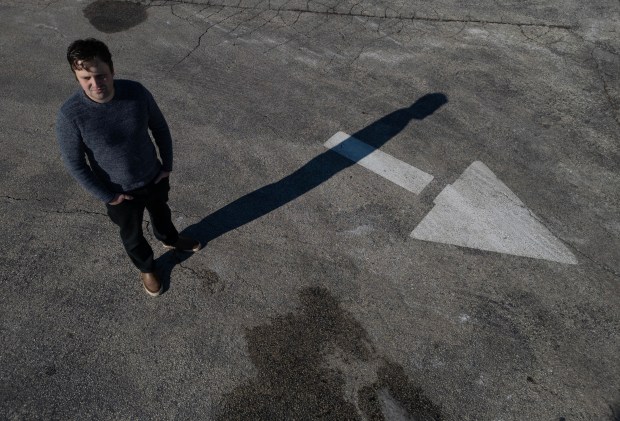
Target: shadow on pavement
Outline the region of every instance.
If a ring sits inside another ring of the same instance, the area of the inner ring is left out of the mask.
[[[312,159],[293,173],[278,181],[258,189],[232,202],[209,215],[199,222],[187,228],[184,233],[200,240],[203,245],[222,235],[257,219],[273,211],[299,197],[321,184],[340,172],[356,163],[329,150]],[[407,108],[403,108],[391,113],[352,135],[356,138],[376,149],[379,148],[404,129],[411,120],[421,120],[432,114],[447,102],[447,97],[439,92],[423,96]]]
[[[198,240],[205,246],[208,242],[257,219],[296,199],[357,162],[343,157],[335,152],[327,150],[288,176],[245,195],[207,216],[199,222],[184,229],[182,233]],[[405,128],[411,120],[421,120],[431,115],[449,101],[443,93],[432,93],[423,96],[408,107],[399,109],[383,117],[355,133],[351,136],[377,149],[381,147]],[[185,260],[192,255],[168,252],[158,259],[158,264],[162,270],[162,278],[165,290],[168,287],[173,266]],[[360,154],[358,161],[365,156]]]

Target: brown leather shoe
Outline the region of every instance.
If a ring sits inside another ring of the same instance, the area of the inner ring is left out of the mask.
[[[140,273],[140,278],[147,293],[151,296],[160,296],[163,289],[163,286],[158,277],[154,272],[149,272],[145,273]]]
[[[177,242],[171,245],[163,243],[164,248],[169,249],[175,249],[180,251],[191,252],[195,252],[201,249],[201,244],[199,241],[183,236],[179,236]]]

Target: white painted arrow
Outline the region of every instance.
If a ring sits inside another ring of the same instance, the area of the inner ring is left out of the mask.
[[[432,181],[433,176],[417,168],[395,158],[343,132],[338,132],[323,145],[330,149],[402,187],[413,193],[418,194]]]
[[[577,260],[570,250],[548,230],[511,190],[496,177],[490,169],[479,160],[470,165],[460,177],[451,185],[446,186],[434,201],[435,205],[410,235],[416,239],[456,245],[465,247],[572,264],[576,264]]]
[[[501,182],[489,168],[480,161],[476,161],[468,167],[460,177],[451,185],[446,186],[434,201],[435,205],[432,209],[411,233],[411,237],[421,240],[450,244],[471,248],[570,264],[576,264],[577,260],[571,251],[546,228],[540,221],[506,185]],[[326,142],[325,146],[418,195],[434,177],[422,171],[366,144],[342,132],[338,132]]]

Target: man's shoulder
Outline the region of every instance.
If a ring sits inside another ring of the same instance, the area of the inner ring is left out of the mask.
[[[60,113],[66,116],[74,114],[78,110],[79,110],[82,103],[82,99],[81,97],[83,93],[79,90],[76,90],[63,104],[60,109]]]
[[[80,90],[75,90],[71,95],[70,97],[66,99],[66,100],[60,109],[64,109],[69,108],[78,104],[82,101],[82,96],[83,92]]]
[[[114,82],[115,86],[115,90],[118,90],[134,92],[143,92],[147,89],[139,82],[131,80],[125,79],[115,79]]]
[[[142,103],[146,102],[148,99],[149,91],[139,82],[131,80],[123,79],[114,79],[115,87],[115,99],[122,102],[127,100],[134,101],[138,101]]]

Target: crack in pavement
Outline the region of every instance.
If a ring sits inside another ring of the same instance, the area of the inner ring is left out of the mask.
[[[565,37],[560,38],[553,41],[545,42],[541,42],[540,39],[550,34],[551,30],[555,28],[543,27],[547,30],[543,33],[538,35],[528,35],[525,30],[526,27],[522,26],[519,26],[520,31],[524,38],[531,42],[541,46],[548,47],[563,41],[565,41]],[[570,33],[573,31],[567,31]]]
[[[176,68],[180,64],[188,58],[200,47],[202,39],[213,27],[217,26],[226,21],[244,12],[241,10],[231,15],[220,21],[214,23],[208,26],[204,31],[198,38],[197,43],[188,53],[171,67],[168,71],[169,72]],[[226,9],[223,6],[220,11]],[[220,13],[219,12],[213,14]]]
[[[580,255],[584,257],[590,261],[601,269],[609,273],[615,277],[620,279],[620,272],[615,271],[613,268],[599,261],[575,247],[571,246],[572,249]]]
[[[563,29],[567,30],[574,29],[573,25],[547,23],[525,22],[513,22],[501,20],[480,19],[472,18],[442,17],[438,12],[436,17],[416,15],[404,16],[400,14],[392,15],[387,13],[388,9],[393,10],[389,7],[386,7],[384,14],[373,14],[362,9],[361,12],[353,12],[353,10],[359,3],[354,4],[347,12],[338,11],[331,7],[326,6],[327,10],[311,10],[309,6],[309,2],[306,3],[306,9],[295,7],[284,7],[289,4],[288,0],[283,6],[276,8],[271,7],[270,1],[265,9],[257,5],[251,6],[242,6],[240,1],[235,5],[215,2],[211,1],[203,2],[180,0],[170,0],[161,5],[149,3],[149,7],[159,7],[173,3],[180,4],[227,8],[245,10],[257,10],[266,11],[304,13],[320,15],[351,17],[357,17],[383,19],[394,19],[408,21],[416,21],[446,23],[466,23],[489,24],[515,26],[519,27],[524,26]]]
[[[104,213],[99,212],[89,211],[81,209],[75,209],[73,210],[40,210],[41,212],[48,213],[69,214],[85,214],[102,216],[108,218],[108,215]]]
[[[217,273],[211,270],[206,269],[200,270],[189,267],[183,265],[182,261],[175,252],[174,257],[177,265],[184,270],[189,272],[194,275],[197,279],[201,280],[210,294],[214,294],[219,292],[223,292],[225,288],[224,284],[217,274]],[[216,288],[219,283],[220,287]]]
[[[560,34],[557,39],[547,42],[541,41],[554,30],[564,30],[590,43],[572,30],[579,28],[573,25],[538,22],[528,22],[510,21],[503,19],[479,19],[469,16],[463,18],[442,16],[436,11],[434,16],[425,16],[414,13],[408,17],[401,14],[402,5],[397,12],[387,6],[384,13],[369,13],[360,7],[356,10],[360,2],[352,4],[348,11],[337,11],[334,6],[321,5],[318,1],[313,3],[322,7],[326,10],[312,10],[308,1],[305,8],[290,6],[290,0],[277,7],[273,6],[271,0],[265,1],[252,5],[242,5],[241,0],[235,4],[210,0],[206,2],[179,0],[167,0],[159,3],[152,0],[147,7],[170,7],[171,14],[193,26],[200,26],[190,19],[199,17],[209,24],[198,37],[194,46],[168,70],[168,74],[186,60],[203,44],[204,38],[213,28],[239,16],[245,11],[253,11],[252,16],[246,16],[231,29],[225,31],[235,39],[250,35],[279,19],[278,29],[283,28],[291,29],[299,35],[309,38],[311,33],[328,22],[330,17],[344,17],[362,19],[382,19],[401,22],[416,21],[443,23],[462,23],[460,30],[452,38],[461,33],[468,24],[484,25],[488,24],[512,26],[517,27],[526,40],[547,47],[566,39]],[[618,106],[614,101],[607,81],[602,74],[600,62],[594,58],[598,75],[602,83],[607,102],[612,106],[616,123],[620,125]],[[326,18],[314,27],[300,32],[295,26],[304,14],[322,15]],[[182,5],[201,6],[198,10],[184,17],[177,13],[175,7]],[[265,54],[297,40],[296,35],[264,50]],[[235,34],[244,23],[252,22],[258,19],[262,21],[258,26]],[[212,23],[211,18],[225,10],[237,9],[237,11]],[[348,59],[349,65],[354,64],[368,47],[364,45],[354,57]],[[204,17],[200,13],[212,6],[218,9]],[[389,29],[397,29],[387,36],[401,33],[402,28],[395,24]],[[295,14],[294,19],[288,22],[283,13]],[[594,43],[599,48],[612,54],[617,52]],[[387,38],[382,33],[380,23],[377,30],[382,35],[380,39]],[[264,17],[264,12],[272,12],[271,16]],[[534,28],[533,32],[527,33],[526,28]],[[336,58],[335,54],[331,59],[330,63]],[[543,28],[544,32],[536,31]],[[222,45],[222,41],[215,45]]]
[[[89,214],[108,217],[106,213],[99,212],[81,209],[65,209],[61,210],[55,209],[50,210],[46,209],[39,209],[37,210],[46,213],[71,214]],[[9,201],[16,202],[36,202],[40,203],[44,202],[51,203],[57,205],[63,205],[59,202],[55,201],[45,198],[41,199],[25,198],[20,198],[4,195],[0,197]]]
[[[222,11],[224,8],[220,7],[219,9],[212,13],[206,16],[202,16],[201,13],[205,10],[212,6],[207,6],[199,10],[191,15],[185,17],[178,15],[175,11],[175,6],[177,6],[180,4],[171,4],[170,7],[171,14],[176,17],[189,23],[190,25],[195,26],[190,20],[192,18],[198,17],[202,19],[207,20],[212,16]]]
[[[596,73],[600,80],[602,84],[604,94],[612,110],[613,117],[618,126],[620,126],[620,105],[615,102],[608,86],[607,81],[603,75],[604,73],[600,62],[596,57],[595,52],[599,47],[595,46],[590,52],[591,57],[595,64]]]
[[[564,30],[572,33],[576,27],[572,25],[538,22],[512,22],[502,19],[478,19],[469,16],[465,18],[443,17],[437,11],[435,16],[422,16],[415,13],[411,16],[402,16],[399,11],[393,15],[386,12],[382,14],[371,14],[363,10],[358,12],[354,10],[359,3],[352,4],[348,12],[338,11],[333,7],[326,10],[311,10],[308,3],[305,9],[298,7],[289,7],[290,0],[277,7],[273,7],[270,0],[253,5],[241,5],[241,0],[236,4],[226,4],[220,1],[210,1],[205,2],[178,0],[168,0],[160,4],[150,2],[149,7],[159,7],[168,6],[173,15],[193,26],[200,26],[190,19],[199,17],[209,24],[198,37],[194,46],[168,70],[168,74],[190,57],[203,44],[204,38],[213,28],[239,16],[245,11],[252,11],[252,16],[244,16],[231,30],[224,29],[234,40],[252,34],[279,19],[276,29],[287,28],[293,30],[299,35],[309,38],[311,33],[330,21],[330,17],[343,17],[354,18],[368,22],[369,19],[378,19],[399,22],[390,26],[393,31],[388,36],[400,34],[403,29],[403,24],[408,21],[419,21],[443,23],[458,23],[462,25],[457,34],[450,36],[452,38],[459,34],[470,24],[486,24],[505,25],[517,27],[526,40],[547,47],[562,41],[565,37],[560,36],[555,40],[548,42],[540,41],[553,30]],[[304,14],[321,15],[325,17],[318,25],[304,31],[299,31],[295,26]],[[184,17],[176,13],[175,7],[182,5],[201,6],[198,10]],[[268,48],[262,53],[265,54],[297,40],[298,36],[294,36]],[[212,17],[228,9],[236,9],[237,11],[216,22],[211,21]],[[252,22],[258,19],[262,21],[258,26],[234,34],[242,25]],[[363,46],[355,57],[347,59],[350,65],[355,62],[369,46]],[[204,17],[200,15],[204,10],[213,6],[218,9]],[[295,14],[293,21],[288,23],[283,13]],[[379,40],[387,37],[382,34],[382,24],[377,24],[377,31],[381,36]],[[534,28],[532,33],[525,32],[525,28]],[[264,17],[264,12],[272,12],[271,16]],[[213,46],[224,44],[224,40]],[[537,31],[536,28],[545,30],[543,32]],[[330,63],[336,58],[333,56]],[[614,100],[609,100],[612,105]]]

